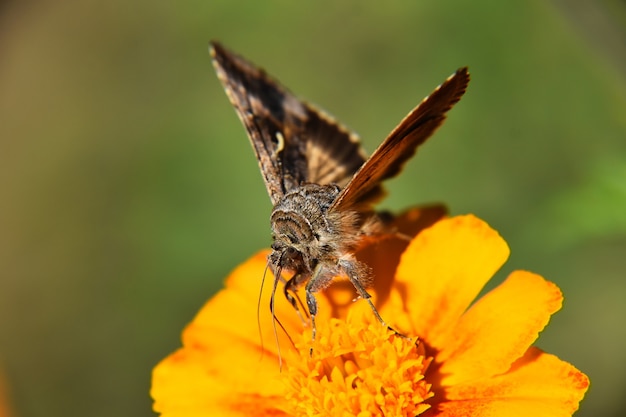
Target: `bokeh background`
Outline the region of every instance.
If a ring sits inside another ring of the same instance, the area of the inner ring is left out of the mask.
[[[626,416],[626,106],[626,9],[623,1],[429,2],[328,1],[306,2],[32,0],[2,2],[0,12],[0,368],[15,417],[120,416],[153,416],[149,394],[151,367],[179,346],[179,334],[232,268],[269,243],[268,216],[271,208],[247,137],[214,74],[207,51],[208,41],[214,38],[263,66],[299,95],[315,102],[361,134],[366,148],[371,151],[412,107],[459,66],[469,65],[473,77],[468,91],[435,138],[422,148],[400,178],[389,182],[390,196],[382,207],[398,210],[417,203],[446,202],[453,214],[473,212],[502,232],[513,252],[498,279],[517,267],[535,271],[560,285],[567,300],[537,343],[590,375],[593,384],[578,416]]]

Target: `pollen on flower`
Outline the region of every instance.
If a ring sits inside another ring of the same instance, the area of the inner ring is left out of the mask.
[[[366,325],[349,314],[347,320],[333,319],[318,326],[318,337],[311,343],[310,334],[305,333],[300,343],[296,342],[299,359],[287,361],[287,403],[293,416],[356,416],[361,417],[387,415],[400,416],[416,416],[431,407],[423,401],[433,396],[431,385],[424,378],[424,374],[432,358],[424,357],[424,351],[416,340],[399,336],[376,321]]]

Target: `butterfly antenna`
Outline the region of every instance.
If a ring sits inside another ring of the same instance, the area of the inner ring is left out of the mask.
[[[292,346],[296,348],[295,343],[285,327],[278,318],[275,313],[275,294],[278,287],[278,283],[282,281],[275,278],[272,291],[272,295],[270,299],[270,309],[272,317],[274,337],[278,353],[280,370],[282,371],[282,357],[281,350],[278,338],[278,332],[277,325],[284,332]],[[270,265],[266,264],[261,282],[261,286],[257,306],[257,324],[261,343],[262,357],[265,352],[261,321],[261,298],[268,270]],[[278,276],[282,277],[281,273],[282,269],[280,268],[276,271]]]
[[[278,338],[277,323],[278,322],[280,326],[284,331],[284,328],[276,318],[275,305],[275,297],[278,285],[280,280],[281,279],[277,278],[282,276],[282,269],[279,265],[276,271],[275,270],[275,275],[271,294],[270,299],[270,310],[272,318],[272,324],[275,342],[276,344],[279,363],[279,370],[282,371],[282,355],[279,340]],[[280,263],[281,259],[279,259],[278,265],[282,264]],[[282,253],[281,256],[282,259]]]
[[[258,332],[260,340],[261,348],[261,360],[265,352],[263,335],[262,330],[260,311],[261,307],[261,302],[267,271],[269,267],[269,260],[266,264],[262,277],[261,284],[259,290],[259,294],[257,302],[257,324]]]
[[[284,326],[278,318],[276,316],[275,321],[284,333],[289,340],[289,341],[294,349],[297,349],[296,345],[292,338],[289,334]]]

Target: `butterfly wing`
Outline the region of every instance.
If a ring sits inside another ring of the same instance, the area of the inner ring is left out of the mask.
[[[257,157],[270,199],[274,205],[288,192],[305,183],[329,184],[335,183],[342,187],[346,186],[356,171],[362,166],[366,159],[356,135],[340,125],[329,116],[310,105],[301,101],[261,69],[224,48],[219,43],[211,42],[211,53],[213,64],[231,102],[245,127]]]
[[[442,84],[438,87],[404,118],[359,170],[333,203],[329,210],[365,210],[381,196],[381,181],[392,177],[399,173],[405,162],[413,156],[418,146],[427,140],[445,119],[446,113],[463,96],[469,82],[469,74],[467,68],[460,68]]]

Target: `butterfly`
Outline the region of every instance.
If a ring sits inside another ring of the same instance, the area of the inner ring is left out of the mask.
[[[315,293],[327,288],[337,276],[345,276],[354,287],[359,298],[366,299],[379,322],[386,324],[375,307],[367,290],[373,278],[367,265],[356,259],[355,252],[370,237],[390,232],[388,217],[376,212],[373,205],[385,195],[381,182],[398,174],[420,145],[426,141],[445,119],[446,114],[465,92],[469,81],[468,68],[460,68],[440,85],[404,118],[368,159],[356,135],[338,123],[326,113],[299,99],[264,71],[215,42],[211,42],[210,52],[217,75],[246,130],[256,156],[273,207],[270,218],[273,241],[268,259],[268,266],[275,277],[269,306],[274,317],[274,301],[279,282],[284,284],[284,294],[297,311],[304,307],[297,297],[296,290],[304,286],[306,307],[315,339],[315,319],[318,309]]]

